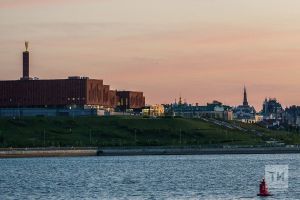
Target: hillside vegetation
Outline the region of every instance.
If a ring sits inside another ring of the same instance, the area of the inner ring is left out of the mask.
[[[296,134],[288,134],[284,132],[274,132],[260,127],[256,127],[259,132],[254,131],[255,125],[248,127],[247,131],[234,130],[223,127],[198,119],[168,118],[154,118],[130,117],[80,117],[76,118],[62,117],[31,117],[16,119],[0,118],[0,147],[33,147],[54,146],[73,147],[96,146],[163,146],[196,145],[213,146],[236,145],[264,145],[265,141],[274,138],[282,141],[288,144],[300,144],[300,137]]]

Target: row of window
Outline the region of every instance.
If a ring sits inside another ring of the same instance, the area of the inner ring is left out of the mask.
[[[0,102],[10,102],[23,101],[27,101],[32,99],[24,98],[20,98],[16,99],[12,98],[3,98],[1,99],[0,97]],[[62,98],[62,101],[66,100],[69,101],[82,101],[80,100],[84,101],[85,100],[84,96],[83,98],[75,97],[70,98],[70,97],[68,98]],[[36,98],[39,100],[46,100],[43,98]],[[49,101],[53,100],[51,98],[47,98],[48,102]]]

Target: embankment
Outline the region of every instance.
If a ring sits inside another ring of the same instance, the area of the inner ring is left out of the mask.
[[[150,148],[106,148],[100,149],[94,148],[82,149],[51,149],[47,148],[43,149],[0,149],[0,158],[11,158],[34,157],[63,157],[86,156],[128,156],[151,155],[207,155],[240,154],[283,154],[300,153],[300,148],[296,147],[292,148],[280,147],[251,148],[184,148],[179,148],[157,147],[153,148],[149,147]]]
[[[300,153],[300,148],[270,147],[265,148],[157,148],[151,149],[153,148],[137,149],[99,149],[97,155],[100,156],[125,156],[146,155],[214,155],[221,154],[219,155],[226,154],[281,154]]]
[[[97,154],[97,149],[1,149],[0,152],[0,158],[13,158],[32,157],[66,157],[85,156],[96,156]]]

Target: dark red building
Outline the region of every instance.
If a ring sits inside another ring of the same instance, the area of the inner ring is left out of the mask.
[[[19,80],[0,81],[0,108],[34,107],[64,107],[71,106],[84,107],[107,108],[116,108],[118,105],[127,109],[141,108],[145,106],[145,99],[142,92],[137,92],[127,91],[119,92],[115,90],[110,90],[110,85],[104,85],[102,80],[90,79],[86,77],[70,77],[67,79],[39,80],[30,78],[29,73],[29,52],[26,50],[23,54],[23,77]]]
[[[129,91],[117,91],[117,95],[119,102],[119,106],[120,110],[124,111],[128,109],[139,109],[145,107],[145,97],[143,96],[143,92]]]
[[[116,91],[110,91],[108,85],[103,85],[103,80],[98,80],[86,78],[75,78],[73,77],[68,79],[46,80],[26,80],[4,81],[0,81],[0,107],[63,107],[72,105],[83,106],[113,108],[117,105]]]

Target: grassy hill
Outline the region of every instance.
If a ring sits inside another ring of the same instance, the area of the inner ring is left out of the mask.
[[[283,141],[288,144],[300,144],[300,138],[298,134],[289,134],[285,132],[275,132],[253,125],[247,125],[247,131],[234,130],[223,127],[198,119],[168,118],[157,118],[157,119],[137,117],[130,117],[80,117],[76,118],[62,117],[38,117],[14,119],[0,118],[0,147],[31,147],[54,146],[156,146],[199,145],[257,145],[264,144],[264,141],[272,138]]]

